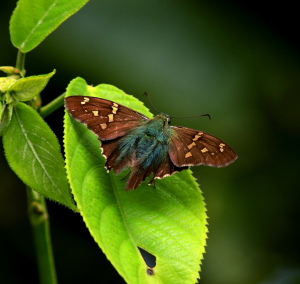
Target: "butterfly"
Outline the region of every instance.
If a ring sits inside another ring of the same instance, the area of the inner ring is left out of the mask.
[[[169,115],[161,113],[151,119],[139,112],[115,102],[101,98],[85,96],[70,96],[65,98],[66,108],[72,117],[82,123],[86,124],[88,128],[96,134],[101,142],[102,153],[106,158],[106,167],[108,171],[114,170],[118,174],[129,167],[131,170],[126,186],[126,190],[131,190],[136,189],[148,176],[153,175],[150,185],[156,179],[160,179],[186,169],[190,166],[196,166],[203,165],[217,167],[224,167],[234,162],[238,157],[235,151],[227,144],[218,138],[205,132],[185,127],[177,126],[170,126],[171,119]]]

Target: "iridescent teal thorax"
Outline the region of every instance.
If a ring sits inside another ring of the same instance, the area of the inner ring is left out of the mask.
[[[169,126],[170,118],[168,115],[162,113],[147,121],[144,121],[140,126],[133,130],[127,135],[121,139],[120,144],[120,155],[117,161],[120,161],[128,157],[132,157],[132,162],[138,162],[142,170],[143,170],[151,166],[151,167],[155,168],[159,166],[166,158],[168,154],[169,145],[170,137],[170,130]]]

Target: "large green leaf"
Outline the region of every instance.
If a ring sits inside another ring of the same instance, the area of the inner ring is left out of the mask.
[[[37,112],[27,105],[23,103],[18,103],[15,107],[12,119],[3,137],[3,141],[6,157],[10,166],[23,182],[46,197],[61,203],[74,210],[77,210],[73,201],[66,176],[63,159],[58,141],[56,137],[44,120],[41,118]]]
[[[116,176],[113,171],[108,174],[104,168],[105,160],[101,153],[99,141],[94,133],[88,130],[86,126],[74,120],[66,112],[65,119],[65,146],[67,170],[73,194],[85,222],[95,240],[124,279],[130,284],[141,283],[168,283],[176,284],[195,283],[199,274],[201,260],[203,256],[206,240],[207,228],[205,204],[199,188],[189,169],[164,179],[156,181],[156,187],[143,183],[138,189],[131,191],[125,191],[126,171]],[[98,96],[118,102],[150,116],[149,111],[135,98],[112,86],[103,84],[95,87],[88,86],[82,78],[72,80],[67,90],[67,96],[72,95]],[[156,257],[156,266],[150,272],[138,248],[142,248]]]
[[[45,37],[49,35],[54,30],[63,22],[68,18],[75,13],[89,1],[87,0],[19,0],[16,8],[13,13],[10,23],[10,31],[12,43],[24,53],[28,52],[34,48],[43,41]]]

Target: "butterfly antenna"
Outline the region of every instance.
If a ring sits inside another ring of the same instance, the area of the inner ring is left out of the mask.
[[[160,113],[156,107],[155,107],[150,98],[150,96],[146,91],[144,94],[148,99],[149,102],[154,110],[158,113]]]
[[[209,117],[210,121],[211,120],[211,116],[208,114],[202,114],[200,115],[193,116],[181,117],[174,117],[172,116],[171,118],[179,119],[192,118],[203,116],[205,116]]]

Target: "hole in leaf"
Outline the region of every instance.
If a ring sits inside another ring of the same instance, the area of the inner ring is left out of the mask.
[[[148,267],[147,272],[150,275],[154,275],[154,270],[151,268],[154,268],[156,265],[156,257],[150,253],[139,247],[138,248],[145,262]],[[151,273],[150,271],[151,269]]]
[[[155,275],[154,269],[152,268],[147,268],[147,273],[150,277],[151,276]]]

